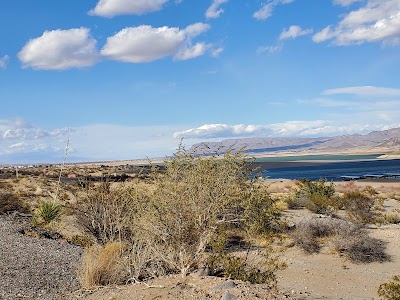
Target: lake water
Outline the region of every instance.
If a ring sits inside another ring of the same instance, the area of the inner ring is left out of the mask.
[[[383,154],[378,154],[356,155],[342,155],[322,154],[320,155],[310,155],[288,156],[284,156],[264,157],[256,158],[256,162],[284,162],[307,161],[333,161],[331,160],[339,161],[343,161],[356,160],[360,161],[376,159]]]
[[[260,165],[261,169],[260,170],[262,176],[266,176],[272,178],[281,178],[294,179],[307,178],[312,180],[316,180],[322,177],[328,180],[339,180],[339,177],[348,175],[353,176],[359,176],[367,174],[400,173],[400,159],[386,160],[376,160],[372,155],[369,159],[364,157],[362,161],[348,161],[356,158],[340,159],[335,159],[340,162],[324,162],[320,159],[314,158],[318,162],[306,164],[299,163],[300,159],[294,160],[289,160],[285,157],[284,160],[276,160],[277,158],[272,161],[268,161],[269,158],[265,158]],[[302,160],[312,161],[313,159],[302,157]]]

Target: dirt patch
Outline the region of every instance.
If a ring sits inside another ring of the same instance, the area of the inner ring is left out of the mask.
[[[222,278],[212,277],[199,277],[174,275],[159,278],[151,280],[145,283],[137,283],[132,285],[109,288],[101,288],[93,293],[82,298],[86,300],[118,300],[145,299],[164,299],[168,300],[183,299],[196,299],[200,300],[211,299],[247,299],[251,300],[256,299],[287,299],[290,297],[277,292],[276,288],[264,284],[256,285],[239,281],[234,281]]]

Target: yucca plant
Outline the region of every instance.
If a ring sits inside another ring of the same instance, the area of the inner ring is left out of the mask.
[[[61,216],[62,212],[62,206],[54,201],[41,201],[38,206],[36,212],[36,218],[37,216],[39,222],[41,223],[48,224],[56,220]]]

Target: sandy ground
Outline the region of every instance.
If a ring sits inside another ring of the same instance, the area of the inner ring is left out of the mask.
[[[367,230],[371,236],[387,242],[387,249],[386,253],[391,257],[391,261],[382,263],[354,264],[337,254],[333,253],[329,246],[322,249],[321,253],[308,255],[296,247],[289,248],[283,255],[283,260],[287,262],[288,266],[287,268],[278,272],[278,289],[294,296],[298,299],[361,299],[378,299],[377,290],[380,284],[389,280],[400,272],[400,223],[380,226],[370,225]],[[387,200],[384,204],[386,212],[393,212],[400,209],[400,202],[393,200]],[[311,214],[305,210],[293,210],[289,212],[293,218],[304,219]]]
[[[288,265],[286,269],[278,272],[278,289],[289,293],[299,299],[378,299],[377,290],[380,284],[388,280],[400,272],[400,259],[398,251],[400,248],[400,225],[388,225],[381,228],[370,230],[371,236],[381,239],[387,242],[387,254],[392,255],[392,261],[384,263],[354,264],[341,257],[336,254],[329,253],[329,249],[325,249],[322,253],[310,255],[305,255],[302,250],[295,247],[288,250],[284,255]]]
[[[101,288],[82,299],[88,300],[101,300],[164,299],[168,300],[183,299],[209,300],[213,299],[224,300],[234,300],[239,299],[248,300],[265,299],[263,300],[280,299],[292,299],[291,297],[277,292],[275,288],[272,288],[267,285],[253,285],[245,282],[229,280],[225,278],[209,277],[196,277],[190,276],[183,277],[178,275],[163,277],[146,282],[133,285],[107,288]]]

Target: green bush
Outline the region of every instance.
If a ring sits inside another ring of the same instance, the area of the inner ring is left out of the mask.
[[[312,181],[308,179],[301,179],[296,182],[297,188],[295,192],[291,201],[293,203],[303,204],[306,208],[315,213],[331,215],[333,211],[337,209],[337,204],[333,197],[335,193],[335,187],[333,183],[328,184],[325,179],[322,178],[317,181]]]
[[[38,204],[35,215],[35,222],[39,224],[48,224],[60,218],[62,214],[62,206],[54,201],[50,200],[51,201],[42,201]]]
[[[378,291],[378,295],[384,299],[385,300],[400,300],[400,276],[396,275],[397,276],[393,276],[392,281],[383,283],[379,286]]]
[[[384,283],[379,286],[378,290],[378,294],[382,299],[387,300],[400,300],[400,276],[394,276],[390,282]]]

